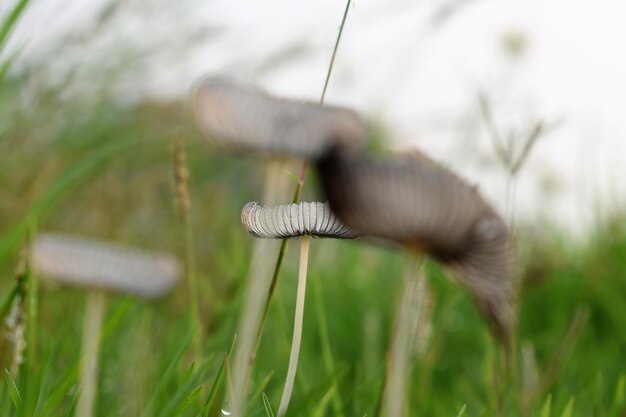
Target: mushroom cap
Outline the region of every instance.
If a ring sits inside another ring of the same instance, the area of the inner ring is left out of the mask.
[[[347,227],[338,219],[330,209],[327,203],[315,202],[303,202],[295,204],[288,204],[271,207],[264,207],[255,202],[245,204],[241,214],[241,219],[248,232],[256,237],[267,238],[287,238],[307,235],[315,237],[347,239],[353,239],[359,236],[358,232]]]
[[[31,245],[31,260],[34,270],[44,278],[68,285],[131,294],[145,298],[153,298],[165,295],[174,287],[180,274],[180,268],[176,259],[168,254],[152,253],[108,243],[64,235],[47,233],[37,235]]]
[[[322,186],[331,208],[346,225],[364,234],[395,242],[427,253],[457,271],[458,280],[472,292],[482,313],[487,317],[495,333],[503,339],[507,339],[515,319],[513,305],[514,283],[512,279],[512,258],[508,228],[505,222],[481,196],[477,189],[446,168],[436,163],[420,152],[416,152],[389,159],[369,159],[332,150],[317,163]]]
[[[315,103],[276,98],[255,87],[247,85],[222,77],[211,77],[203,81],[197,89],[193,105],[196,122],[201,132],[218,143],[232,149],[286,155],[307,158],[317,158],[334,145],[349,149],[358,148],[366,142],[368,134],[365,124],[355,112],[346,108],[327,106]]]

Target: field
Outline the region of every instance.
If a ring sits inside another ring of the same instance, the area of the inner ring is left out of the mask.
[[[96,416],[181,416],[230,415],[227,398],[231,354],[247,288],[255,239],[241,226],[240,213],[244,203],[262,199],[264,161],[225,153],[199,137],[186,102],[119,104],[105,89],[89,97],[69,98],[62,93],[71,80],[55,87],[39,84],[37,70],[7,73],[0,66],[0,281],[1,319],[0,361],[3,372],[0,388],[0,416],[72,416],[76,405],[85,292],[47,284],[29,270],[25,254],[30,240],[38,231],[60,231],[176,254],[189,268],[173,294],[154,302],[112,294],[108,295],[102,333]],[[599,215],[596,227],[582,242],[549,227],[520,223],[516,225],[516,273],[522,283],[513,364],[505,370],[501,349],[477,312],[468,294],[448,279],[447,272],[428,260],[425,266],[431,307],[422,325],[432,325],[430,334],[419,340],[408,364],[407,416],[626,416],[626,215],[618,210],[609,217]],[[312,240],[301,354],[289,416],[373,416],[381,413],[389,346],[408,256],[397,248],[350,241]],[[298,264],[298,242],[291,242],[273,295],[252,372],[245,411],[246,416],[273,415],[278,407],[290,353]],[[184,139],[190,201],[189,230],[181,224],[175,175],[173,144],[177,137]],[[190,303],[189,276],[197,276],[201,339]],[[314,171],[307,172],[302,201],[319,197]],[[289,195],[298,181],[283,172]],[[289,172],[298,172],[301,163],[288,161]]]

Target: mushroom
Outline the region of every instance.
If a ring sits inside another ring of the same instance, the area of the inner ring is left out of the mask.
[[[245,205],[242,211],[241,219],[247,230],[251,235],[261,238],[289,238],[305,236],[328,238],[353,239],[358,237],[359,233],[345,226],[334,214],[330,209],[327,203],[315,202],[306,202],[267,207],[262,206],[256,202],[250,202]]]
[[[98,372],[99,341],[105,304],[105,292],[113,292],[133,295],[148,299],[163,296],[173,288],[179,276],[179,265],[175,258],[167,254],[154,254],[117,245],[64,235],[44,233],[36,236],[31,247],[31,261],[34,269],[42,278],[63,284],[84,288],[87,293],[82,338],[82,350],[80,380],[80,394],[76,415],[83,417],[93,416],[96,393],[96,384]]]
[[[475,187],[463,180],[450,170],[436,163],[420,152],[383,159],[372,159],[357,155],[349,155],[339,150],[333,150],[316,162],[322,186],[333,212],[348,226],[366,235],[385,239],[428,254],[456,271],[459,281],[472,292],[481,313],[486,317],[496,336],[508,347],[515,318],[513,305],[514,289],[509,231],[505,222],[483,198]]]
[[[367,126],[355,111],[341,107],[327,106],[318,103],[289,100],[272,96],[257,88],[223,77],[211,77],[205,79],[196,89],[193,101],[193,107],[196,123],[202,133],[210,140],[229,150],[241,151],[274,157],[267,171],[278,173],[273,177],[267,176],[265,183],[264,201],[272,204],[284,201],[284,197],[274,198],[279,194],[277,184],[286,177],[277,157],[297,157],[305,159],[300,175],[298,186],[293,201],[297,201],[302,186],[307,160],[317,158],[326,153],[330,148],[339,146],[346,152],[359,150],[368,139]],[[254,353],[254,339],[258,337],[262,321],[262,309],[268,303],[267,290],[271,287],[272,269],[267,260],[273,255],[273,245],[257,240],[253,252],[251,270],[255,276],[249,278],[249,287],[238,327],[238,341],[233,362],[231,402],[233,414],[240,414],[247,387],[248,376]],[[280,253],[276,245],[276,255],[283,252],[286,244],[283,240]],[[282,258],[278,255],[278,266]]]
[[[286,380],[277,415],[282,416],[286,413],[290,400],[296,373],[301,341],[309,247],[309,237],[349,239],[357,238],[359,233],[345,226],[332,212],[327,204],[318,202],[306,202],[268,207],[261,206],[256,201],[245,205],[242,211],[241,219],[248,232],[255,237],[266,238],[301,238],[300,262],[292,344]]]
[[[232,149],[310,158],[319,157],[332,147],[340,146],[345,149],[359,149],[366,141],[368,132],[365,124],[355,111],[346,108],[331,106],[323,106],[319,103],[291,100],[274,97],[253,86],[242,84],[224,77],[212,77],[204,80],[197,89],[193,105],[196,122],[202,133],[219,143]]]

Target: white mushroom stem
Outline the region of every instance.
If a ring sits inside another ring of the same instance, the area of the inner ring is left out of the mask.
[[[303,319],[307,275],[309,248],[309,242],[310,238],[304,235],[301,239],[299,272],[297,294],[294,321],[294,327],[290,357],[285,385],[279,407],[277,415],[281,417],[285,414],[288,408],[293,388],[298,362],[302,335]]]
[[[79,387],[80,391],[76,415],[82,417],[92,417],[94,413],[98,374],[98,361],[101,329],[105,305],[105,293],[101,290],[92,290],[87,293],[86,306],[84,317],[82,340],[81,365]]]
[[[390,417],[403,417],[406,411],[407,390],[411,368],[411,343],[414,339],[417,324],[421,319],[415,308],[415,300],[423,298],[416,292],[423,291],[423,286],[418,285],[424,278],[421,266],[421,259],[409,255],[406,266],[402,301],[398,308],[394,332],[387,364],[387,381],[384,394],[384,408],[383,415]]]

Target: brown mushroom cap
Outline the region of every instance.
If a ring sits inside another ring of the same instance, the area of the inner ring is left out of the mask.
[[[332,146],[341,146],[347,149],[359,147],[367,140],[367,128],[359,116],[352,110],[340,107],[326,106],[316,103],[282,99],[271,96],[257,88],[222,77],[212,77],[202,82],[195,93],[194,110],[196,122],[202,133],[221,144],[232,149],[279,154],[309,158],[317,158]]]
[[[333,150],[317,163],[323,189],[332,209],[346,225],[364,234],[385,239],[426,252],[457,271],[460,282],[472,292],[482,313],[488,318],[496,334],[503,339],[508,338],[514,321],[513,302],[514,284],[512,278],[512,259],[508,228],[505,222],[481,196],[475,187],[419,152],[388,159],[370,159]]]
[[[180,274],[180,269],[177,261],[172,255],[151,253],[103,242],[63,235],[46,233],[37,235],[31,245],[31,260],[34,270],[44,278],[69,285],[131,294],[146,298],[162,297],[174,287]]]

